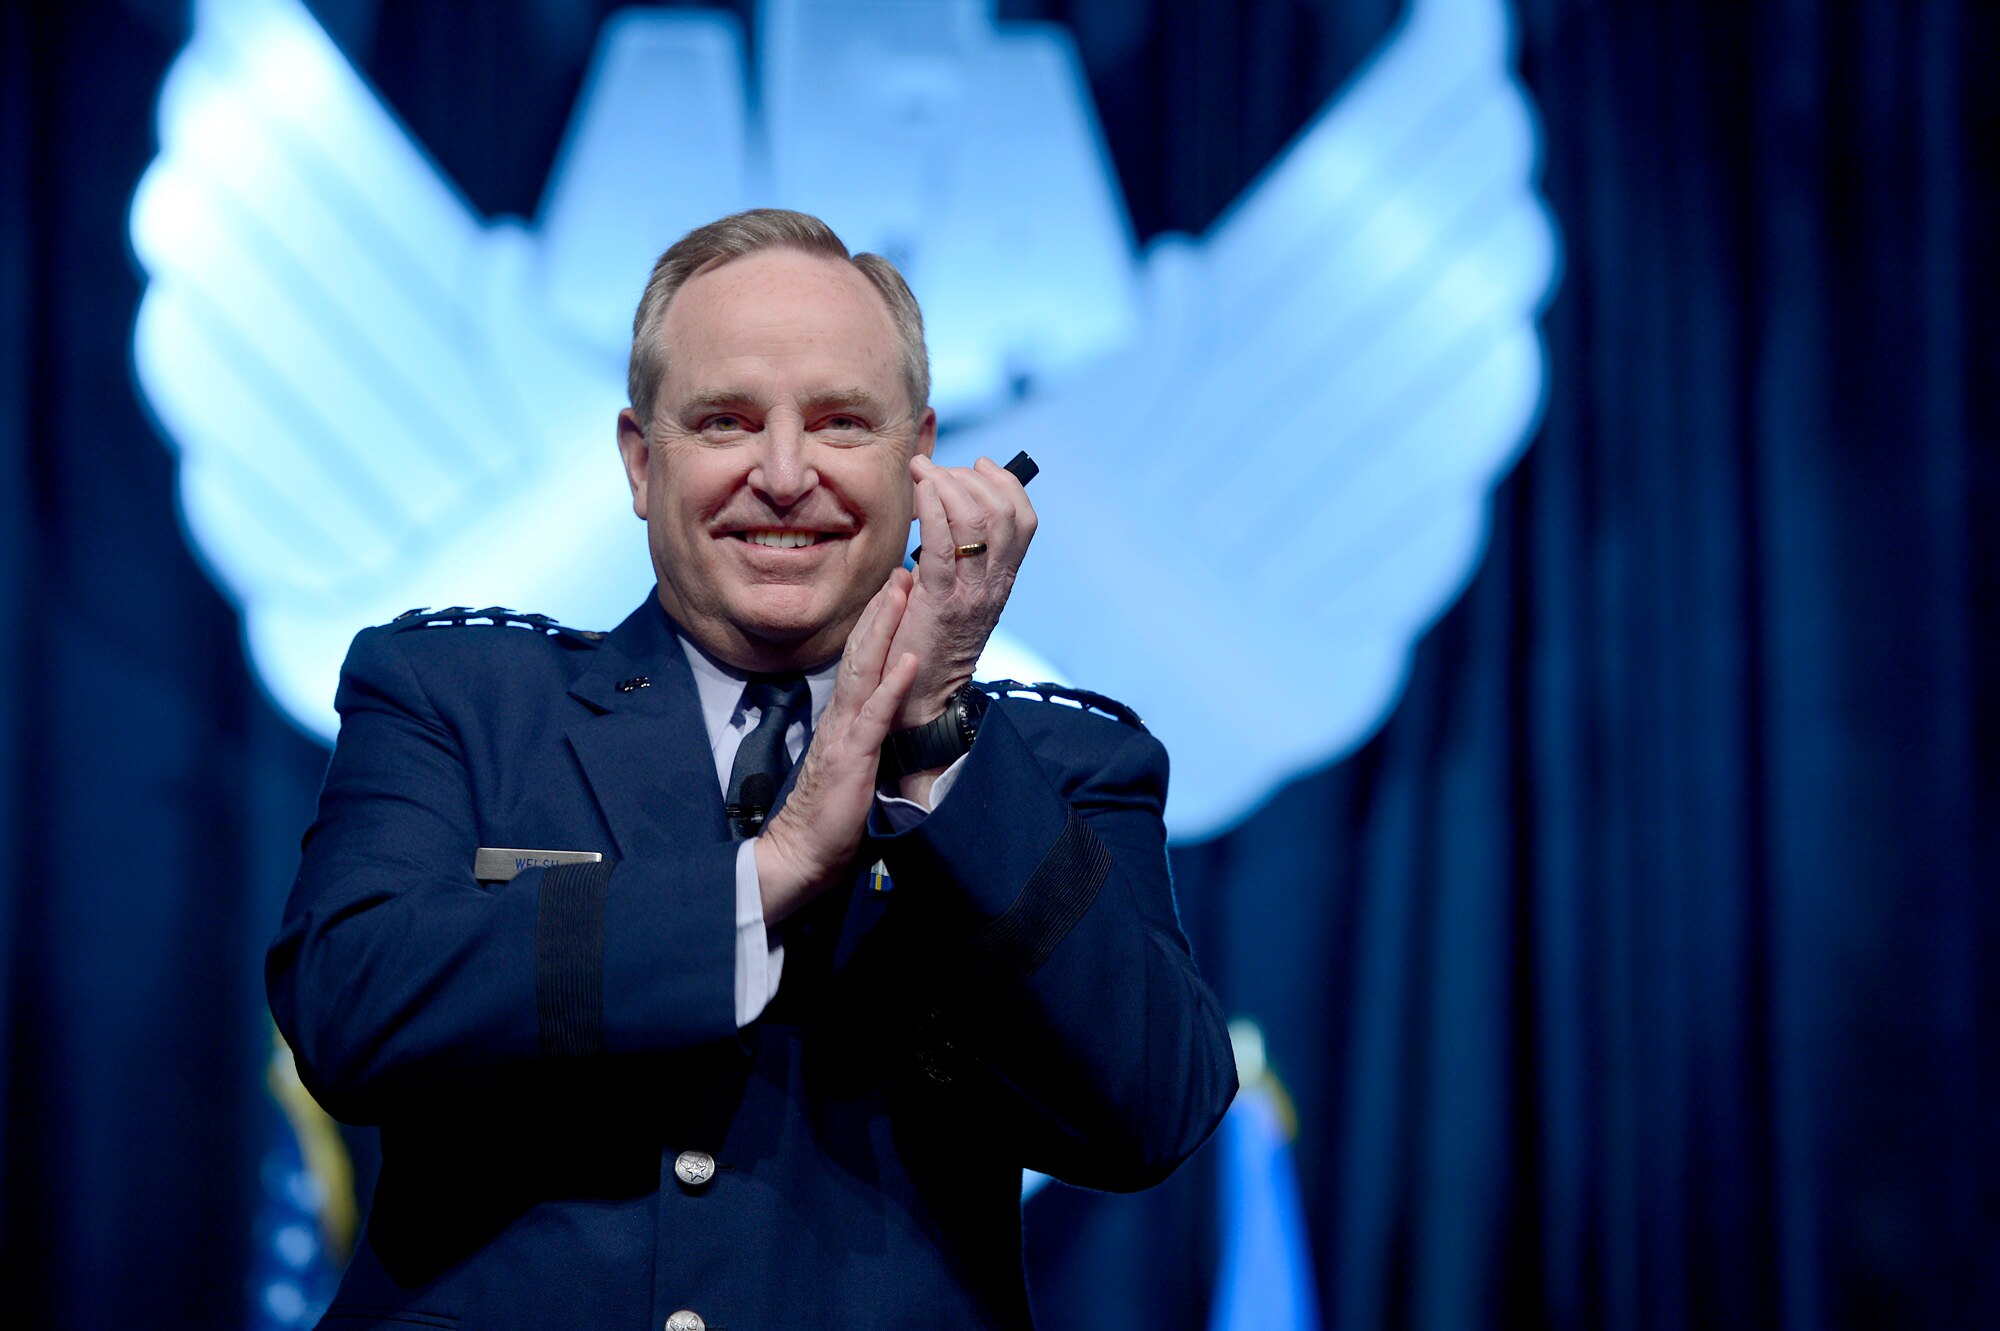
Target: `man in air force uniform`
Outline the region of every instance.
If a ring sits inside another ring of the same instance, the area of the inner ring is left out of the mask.
[[[1089,1187],[1133,1190],[1161,1181],[1209,1134],[1236,1087],[1225,1026],[1177,927],[1164,849],[1165,752],[1132,719],[967,686],[1035,527],[1022,484],[988,459],[966,469],[937,466],[920,316],[904,281],[879,257],[855,257],[815,218],[762,210],[700,228],[661,257],[635,320],[630,402],[617,427],[636,512],[646,521],[658,591],[608,636],[502,612],[414,614],[357,636],[340,679],[342,729],[268,971],[270,999],[309,1088],[337,1118],[381,1126],[383,1165],[369,1223],[325,1324],[652,1329],[1027,1326],[1018,1198],[1023,1166]],[[913,515],[923,542],[914,577],[901,564]]]

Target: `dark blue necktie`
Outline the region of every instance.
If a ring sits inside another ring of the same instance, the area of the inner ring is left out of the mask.
[[[802,674],[753,675],[744,690],[742,706],[760,710],[755,727],[744,737],[734,759],[727,791],[727,809],[733,836],[739,839],[756,836],[768,814],[780,787],[793,764],[784,739],[791,723],[810,718],[810,692]]]

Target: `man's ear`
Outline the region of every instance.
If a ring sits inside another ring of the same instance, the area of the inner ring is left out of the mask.
[[[618,446],[633,498],[634,513],[642,520],[648,519],[648,467],[650,448],[642,425],[633,409],[628,407],[619,411],[617,426]]]
[[[912,455],[932,456],[937,434],[937,418],[934,408],[926,407],[925,411],[914,442]]]

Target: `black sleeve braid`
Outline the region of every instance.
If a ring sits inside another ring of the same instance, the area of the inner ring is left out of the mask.
[[[540,1042],[543,1054],[549,1057],[581,1057],[603,1052],[603,971],[605,902],[613,861],[548,866],[542,873],[536,921],[535,983]]]
[[[1090,907],[1111,869],[1110,851],[1072,808],[1065,827],[1037,867],[1009,910],[980,928],[970,941],[973,948],[1023,978],[1037,970]]]

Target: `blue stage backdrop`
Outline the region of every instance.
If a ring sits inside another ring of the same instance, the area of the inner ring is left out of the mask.
[[[1994,314],[1998,17],[1979,3],[1610,6],[1579,0],[1008,1],[957,6],[962,33],[1024,33],[994,90],[1043,79],[1035,105],[1067,147],[1044,171],[1070,202],[1038,231],[979,170],[964,178],[1042,263],[1019,291],[935,297],[952,449],[1017,440],[1048,458],[1049,557],[1075,559],[1099,524],[1162,546],[1063,602],[1023,599],[1028,648],[1186,728],[1176,875],[1183,921],[1208,977],[1264,1055],[1249,1112],[1162,1188],[1129,1198],[1048,1186],[1026,1204],[1031,1290],[1045,1328],[1231,1327],[1256,1316],[1342,1328],[1972,1327],[2000,1308],[2000,873],[2000,596],[2000,322]],[[273,1070],[259,971],[324,766],[308,666],[277,665],[348,571],[379,572],[362,522],[331,524],[334,558],[244,545],[243,531],[287,525],[195,467],[226,445],[244,474],[312,453],[305,413],[258,422],[193,382],[188,290],[205,297],[197,226],[199,191],[135,192],[173,136],[256,180],[255,144],[167,124],[202,88],[167,71],[203,30],[186,0],[81,0],[0,7],[0,835],[12,867],[0,891],[0,1267],[11,1325],[279,1326],[324,1291],[311,1173],[331,1152]],[[574,346],[603,333],[606,280],[577,256],[673,238],[599,231],[588,152],[568,193],[550,187],[613,4],[513,0],[205,0],[201,16],[297,9],[374,88],[479,219],[532,218]],[[1419,351],[1336,345],[1295,307],[1324,283],[1330,316],[1422,223],[1392,218],[1352,272],[1242,200],[1301,160],[1336,181],[1417,50],[1480,72],[1376,168],[1422,174],[1428,199],[1493,168],[1507,199],[1446,238],[1500,265],[1455,269],[1457,300],[1491,299],[1495,378],[1438,389],[1428,453],[1363,408]],[[813,190],[832,127],[801,111],[787,62],[826,48],[818,8],[768,0],[669,24],[691,56],[755,60],[756,80],[676,107],[717,135],[767,139],[762,177],[737,154],[681,154],[646,195],[715,201],[703,213]],[[1331,440],[1348,438],[1388,479],[1445,473],[1457,505],[1427,525],[1308,508]],[[1131,603],[1214,625],[1199,663],[1137,619],[1132,683],[1063,637],[1065,616],[1122,614]],[[973,232],[935,239],[922,192],[856,217],[913,265]],[[1427,135],[1484,97],[1506,132],[1466,163],[1418,155]],[[1317,562],[1362,543],[1367,518],[1386,528],[1377,571],[1336,588]],[[918,69],[887,111],[971,115]],[[1192,370],[1290,363],[1292,378],[1188,389]],[[1096,415],[1133,428],[1123,455],[1064,435]],[[1121,593],[1168,568],[1186,603]],[[1243,1244],[1302,1212],[1304,1246]],[[1038,280],[1069,294],[1067,318],[1034,304]],[[365,1205],[372,1145],[347,1134]],[[522,339],[514,368],[569,354]],[[257,349],[296,350],[275,315]],[[1207,755],[1243,733],[1240,771]],[[622,96],[682,95],[641,77]],[[541,429],[564,408],[523,401]]]

